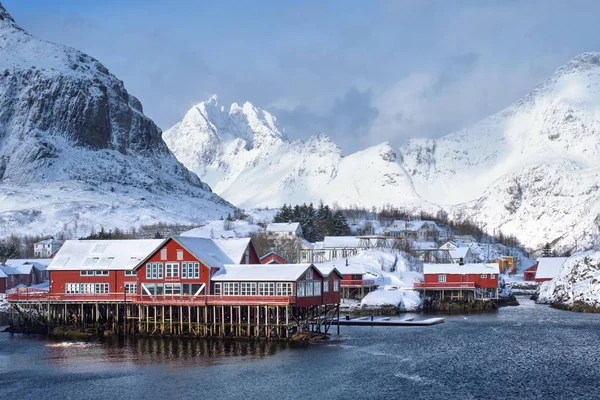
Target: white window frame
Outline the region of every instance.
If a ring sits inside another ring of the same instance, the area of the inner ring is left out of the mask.
[[[257,292],[259,296],[274,296],[275,294],[275,284],[272,282],[259,282],[258,285],[258,292]]]
[[[83,294],[91,294],[95,293],[95,284],[93,283],[81,283],[80,285],[79,292]]]
[[[183,261],[184,258],[184,254],[183,250],[179,249],[176,252],[176,257],[177,261]]]
[[[95,271],[94,274],[96,276],[109,276],[110,274],[110,272],[105,270],[100,270],[102,271]]]
[[[65,286],[65,294],[79,294],[81,293],[80,284],[78,283],[66,283]]]
[[[487,278],[487,274],[481,274],[480,277],[482,279],[486,279]]]
[[[447,282],[447,275],[445,274],[438,274],[438,283],[443,283]]]
[[[215,283],[214,286],[214,295],[217,296],[222,296],[222,284],[220,283]]]
[[[276,285],[276,295],[279,296],[292,296],[293,291],[292,287],[292,283],[282,282],[277,282]]]
[[[81,270],[80,272],[80,276],[94,276],[94,271],[85,270]]]
[[[297,298],[298,297],[305,297],[305,286],[306,286],[305,282],[297,282],[296,287]]]
[[[126,294],[137,294],[137,283],[135,282],[125,282],[124,285],[124,289]]]
[[[325,293],[329,292],[329,281],[327,280],[325,281],[323,281],[323,292]]]
[[[124,271],[124,276],[137,276],[137,271],[133,270],[129,270],[131,271]]]
[[[165,263],[165,277],[168,278],[177,278],[181,275],[179,274],[180,264],[175,262],[171,262],[169,263]]]
[[[237,282],[224,282],[223,285],[223,296],[239,296],[239,283]]]
[[[495,279],[495,274],[491,274],[490,277],[490,279]]]
[[[310,282],[306,282],[305,295],[305,297],[312,297],[314,296],[313,291],[313,286],[312,281]]]
[[[108,283],[96,283],[95,289],[95,293],[98,294],[106,294],[110,293],[110,284]]]
[[[176,296],[179,295],[179,297],[182,293],[182,288],[180,283],[165,283],[163,287],[163,294],[166,295]],[[174,289],[178,288],[177,289],[177,290]],[[177,293],[174,292],[178,291],[177,292]]]
[[[257,292],[257,286],[255,282],[241,282],[240,287],[240,295],[245,296],[255,296]]]
[[[200,277],[200,267],[198,262],[184,262],[180,265],[182,265],[181,270],[182,276],[181,274],[182,279],[199,279]]]
[[[167,259],[167,254],[168,256],[167,250],[168,249],[165,248],[161,249],[160,254],[161,261],[166,261]]]
[[[308,270],[307,269],[306,276],[306,280],[312,280],[313,278],[313,273],[312,268]]]
[[[336,280],[338,279],[334,280],[333,285],[333,291],[335,292],[339,292],[340,284],[340,280]]]
[[[319,296],[322,294],[321,285],[321,281],[314,281],[313,284],[313,290],[314,296]]]

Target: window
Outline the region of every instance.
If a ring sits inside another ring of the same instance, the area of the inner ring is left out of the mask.
[[[184,253],[183,250],[177,250],[177,259],[178,261],[182,261],[184,257]]]
[[[438,275],[438,282],[446,282],[447,276],[445,275]]]
[[[130,294],[137,294],[137,284],[134,282],[126,282],[125,285],[125,293]]]
[[[312,280],[313,278],[313,273],[312,269],[308,269],[310,270],[307,270],[306,275],[306,280]]]
[[[181,295],[181,284],[165,284],[164,287],[164,294],[167,295]]]
[[[172,277],[178,277],[179,275],[179,263],[166,263],[166,273],[165,275],[167,278]]]
[[[94,275],[94,271],[89,271],[83,270],[81,271],[80,272],[80,276],[92,276]]]
[[[482,279],[487,278],[487,274],[481,274],[481,276],[480,276]]]
[[[491,274],[490,277],[490,279],[495,279],[495,274]]]
[[[79,294],[80,292],[80,285],[77,283],[69,283],[65,284],[65,293],[68,294]]]
[[[149,263],[147,264],[146,265],[146,279],[162,279],[163,277],[163,268],[162,263]]]
[[[110,293],[109,292],[109,284],[107,283],[97,283],[95,286],[95,293],[104,294]]]
[[[305,295],[305,284],[304,282],[300,282],[298,283],[297,284],[297,297],[304,297]]]
[[[109,276],[109,271],[95,271],[95,275],[98,276]]]
[[[256,283],[242,282],[241,285],[241,295],[244,296],[251,296],[256,295]]]
[[[124,274],[126,276],[135,276],[137,275],[136,271],[130,270],[132,271],[125,271]]]
[[[187,279],[198,279],[200,275],[200,270],[199,263],[191,263],[193,262],[185,263],[186,262],[182,263],[182,278]]]
[[[323,284],[323,292],[329,292],[329,281],[324,281]]]
[[[95,292],[95,284],[93,283],[84,283],[80,284],[80,292],[86,294],[90,294]]]
[[[226,296],[234,296],[239,295],[239,284],[236,282],[227,282],[223,284],[223,295]]]
[[[276,292],[277,296],[292,296],[292,284],[290,283],[277,283],[276,286]]]
[[[321,283],[320,281],[317,281],[313,282],[313,291],[315,296],[317,296],[321,295]]]
[[[214,295],[217,296],[221,296],[221,283],[215,283],[214,286]]]
[[[339,287],[340,281],[338,280],[334,280],[333,285],[333,291],[335,292],[339,292]]]
[[[312,297],[313,295],[313,286],[312,282],[306,282],[306,286],[305,293],[306,297]]]
[[[249,245],[246,249],[244,254],[245,264],[250,264],[250,254]]]
[[[270,283],[260,282],[262,283],[258,283],[258,295],[261,296],[274,296],[274,283]]]
[[[167,249],[165,248],[163,250],[162,248],[160,254],[161,256],[161,260],[167,260]]]

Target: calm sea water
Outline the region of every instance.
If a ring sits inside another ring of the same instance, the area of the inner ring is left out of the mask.
[[[362,399],[366,398],[381,399],[600,399],[600,315],[578,314],[555,310],[525,300],[520,307],[503,308],[498,313],[448,317],[445,324],[429,327],[342,327],[342,339],[328,344],[293,346],[283,344],[206,342],[199,340],[144,339],[125,341],[117,340],[98,342],[56,341],[36,337],[0,335],[0,399],[280,399]]]

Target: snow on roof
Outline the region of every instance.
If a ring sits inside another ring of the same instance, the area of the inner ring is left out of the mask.
[[[323,243],[323,248],[358,248],[359,243],[360,239],[354,236],[325,236]]]
[[[562,266],[567,259],[567,257],[541,257],[537,259],[538,267],[536,273],[535,279],[552,279],[556,277],[559,273]]]
[[[261,264],[235,265],[227,264],[220,271],[210,279],[214,281],[297,281],[312,264]]]
[[[267,226],[266,231],[269,232],[295,232],[300,228],[300,224],[297,222],[290,222],[288,223],[272,223]]]
[[[7,274],[2,270],[1,265],[0,267],[0,278],[7,278]]]
[[[131,270],[142,260],[150,254],[165,241],[161,239],[141,239],[137,240],[67,240],[56,254],[47,269],[50,270]]]
[[[0,266],[0,270],[1,270],[7,275],[26,275],[30,274],[32,269],[35,266],[32,264],[11,264],[7,262],[5,265]]]
[[[524,270],[524,272],[536,272],[538,267],[538,264],[534,264],[534,265]]]
[[[496,263],[475,263],[462,265],[455,263],[433,264],[425,263],[423,266],[423,273],[426,274],[499,274],[499,265]]]
[[[314,249],[315,245],[316,244],[311,243],[305,239],[304,238],[300,238],[302,245],[308,249]]]
[[[261,257],[260,256],[260,260],[262,260],[266,258],[271,255],[275,255],[287,261],[287,258],[281,255],[275,251],[269,251],[269,252]]]
[[[315,267],[319,268],[333,268],[337,269],[340,274],[345,275],[364,275],[366,272],[364,267],[359,263],[353,262],[352,257],[349,260],[349,265],[346,265],[346,259],[342,259],[334,260],[328,262],[315,264]]]
[[[179,236],[174,236],[171,238],[182,246],[193,255],[209,267],[221,267],[226,264],[232,264],[237,261],[232,260],[213,239],[195,237]],[[236,250],[233,245],[229,248]],[[239,247],[239,242],[237,244]]]
[[[450,255],[453,259],[457,259],[464,258],[466,257],[470,250],[470,248],[468,247],[459,247],[457,248],[451,248],[447,249]]]
[[[338,270],[337,268],[332,265],[318,264],[314,264],[315,268],[317,268],[323,277],[325,277],[329,276],[332,272],[336,271],[339,275],[343,277],[343,273]]]
[[[51,238],[52,239],[46,239],[38,242],[33,245],[59,245],[63,243],[63,242],[64,241]]]
[[[31,268],[34,267],[40,271],[45,271],[52,260],[53,259],[42,258],[38,259],[8,259],[5,264],[11,268],[10,273],[5,271],[8,274],[28,274],[31,272]]]
[[[249,237],[245,238],[218,239],[214,239],[214,241],[221,250],[235,263],[239,263],[243,260],[246,250],[250,244],[251,239]]]
[[[396,225],[399,229],[407,231],[416,231],[427,225],[434,227],[437,231],[439,228],[434,221],[420,220],[407,221],[401,220],[394,220],[393,224]]]

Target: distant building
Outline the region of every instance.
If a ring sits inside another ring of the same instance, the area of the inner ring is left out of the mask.
[[[299,222],[290,222],[288,223],[272,223],[267,226],[266,231],[268,235],[277,236],[281,236],[279,237],[286,238],[296,236],[302,236],[302,229]]]
[[[539,283],[540,282],[548,281],[554,279],[558,275],[560,271],[562,266],[567,259],[567,257],[541,257],[537,259],[538,266],[535,277],[535,281]]]
[[[525,270],[524,273],[524,281],[534,281],[535,279],[536,273],[538,266],[537,262],[536,264],[535,264],[531,267]]]
[[[395,220],[390,228],[384,229],[384,234],[387,236],[404,238],[418,240],[436,240],[441,231],[438,225],[433,221],[414,220],[414,221]]]
[[[442,300],[467,300],[465,301],[492,299],[498,299],[498,279],[499,269],[498,264],[494,263],[487,264],[483,263],[473,264],[429,264],[425,263],[423,268],[424,278],[424,282],[420,283],[415,283],[415,288],[424,292],[424,295],[430,294],[434,294],[437,299]]]
[[[49,280],[49,272],[47,268],[51,261],[51,259],[9,259],[0,266],[0,270],[6,277],[5,290],[11,289],[20,286],[30,286],[39,284]]]
[[[288,262],[286,258],[278,254],[274,251],[272,251],[259,258],[261,259],[260,260],[260,264],[287,264]]]
[[[51,238],[49,239],[43,240],[34,244],[34,256],[37,258],[51,258],[60,248],[64,242],[64,241]]]

